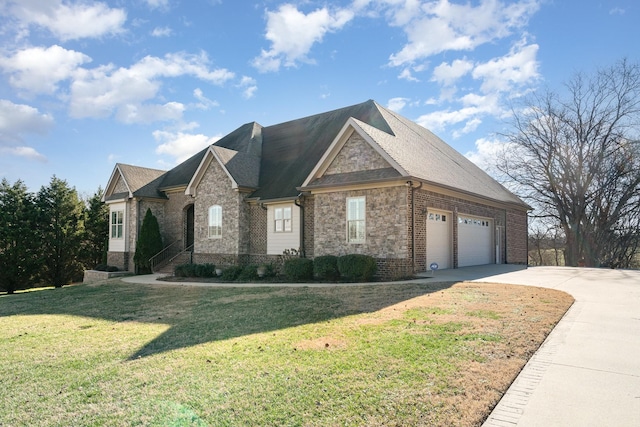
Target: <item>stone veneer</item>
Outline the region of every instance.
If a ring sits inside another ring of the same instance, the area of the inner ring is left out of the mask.
[[[194,253],[205,254],[224,254],[237,255],[242,253],[246,254],[249,249],[249,240],[248,235],[250,230],[247,226],[249,218],[249,205],[244,202],[244,194],[233,190],[228,176],[216,161],[212,160],[197,188],[194,208],[195,226],[195,239]],[[222,236],[218,238],[208,238],[208,208],[214,205],[220,205],[222,209]]]
[[[390,167],[390,164],[375,150],[358,133],[354,132],[347,141],[324,174],[328,175],[368,170],[382,169]]]
[[[314,256],[326,255],[365,254],[378,258],[403,259],[407,257],[408,250],[407,239],[407,196],[406,187],[390,187],[377,189],[345,191],[316,194],[314,204],[315,223],[314,228]],[[364,243],[348,243],[346,236],[346,198],[365,196],[366,238]]]

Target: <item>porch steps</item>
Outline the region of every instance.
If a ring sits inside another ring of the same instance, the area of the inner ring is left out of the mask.
[[[180,253],[171,259],[165,264],[155,269],[155,273],[160,273],[173,275],[174,273],[175,267],[182,264],[186,264],[191,262],[192,253],[185,251]]]

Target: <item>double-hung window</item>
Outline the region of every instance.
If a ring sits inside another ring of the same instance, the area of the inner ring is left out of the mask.
[[[350,198],[347,198],[347,241],[350,243],[364,243],[365,240],[366,228],[365,209],[366,201],[365,197],[354,197]]]
[[[287,232],[292,232],[292,207],[281,207],[274,209],[274,230],[276,233]]]
[[[111,211],[111,239],[119,239],[123,238],[124,211],[120,210],[116,211]]]
[[[208,238],[221,238],[222,233],[222,207],[218,205],[214,205],[209,207],[208,218]]]

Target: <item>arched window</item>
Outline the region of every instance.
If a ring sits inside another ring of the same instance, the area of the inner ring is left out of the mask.
[[[208,238],[220,238],[222,230],[222,207],[218,205],[214,205],[209,208],[208,217]]]

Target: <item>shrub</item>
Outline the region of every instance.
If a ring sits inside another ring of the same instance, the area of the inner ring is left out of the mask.
[[[105,271],[110,272],[115,272],[119,271],[118,267],[114,266],[110,266],[108,264]]]
[[[106,264],[98,264],[94,269],[94,270],[99,271],[106,271],[106,270],[108,267],[108,265]]]
[[[313,261],[307,258],[290,258],[285,261],[283,266],[285,275],[288,280],[297,282],[301,281],[305,281],[313,279]]]
[[[206,278],[215,277],[216,275],[216,268],[214,264],[206,263],[204,264],[196,264],[194,268],[194,272],[196,277],[201,277]]]
[[[174,275],[177,277],[195,277],[195,271],[196,265],[194,264],[182,264],[177,266],[176,266],[174,270]]]
[[[242,270],[240,274],[238,275],[237,280],[242,281],[255,281],[255,280],[259,279],[259,277],[257,273],[257,266],[255,265],[246,265]]]
[[[264,274],[263,278],[272,278],[276,276],[277,274],[276,268],[274,264],[270,263],[268,264],[263,264],[260,266],[264,268]]]
[[[371,280],[376,272],[377,268],[377,265],[374,258],[368,255],[354,254],[350,254],[339,257],[337,261],[338,270],[343,278],[353,281],[365,282]]]
[[[320,280],[335,281],[339,279],[340,275],[337,264],[337,257],[332,255],[317,256],[313,261],[314,272],[314,276]]]
[[[222,274],[221,279],[227,281],[235,281],[242,272],[244,267],[240,266],[231,266],[225,269],[224,269]]]

